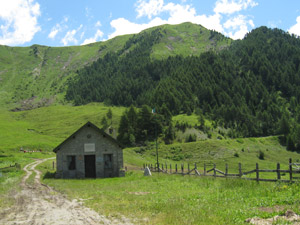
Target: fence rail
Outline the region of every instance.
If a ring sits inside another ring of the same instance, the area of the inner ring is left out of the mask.
[[[292,163],[292,159],[289,158],[288,169],[281,169],[280,163],[277,163],[276,169],[260,169],[258,163],[256,163],[256,168],[250,171],[242,172],[242,165],[240,162],[238,165],[238,173],[228,173],[228,164],[225,165],[225,172],[221,170],[216,168],[216,164],[209,163],[209,164],[204,163],[203,168],[203,172],[198,170],[196,162],[191,169],[189,164],[187,165],[187,169],[184,168],[184,164],[181,164],[179,168],[176,163],[174,169],[170,163],[168,170],[168,164],[151,165],[153,164],[144,164],[143,166],[144,170],[147,166],[152,172],[160,172],[170,174],[192,175],[199,176],[208,176],[226,178],[238,178],[248,180],[256,180],[257,182],[262,181],[275,182],[279,181],[284,182],[294,182],[300,178],[292,175],[295,174],[300,174],[300,168],[294,166],[296,165],[300,165],[296,163]],[[276,173],[276,179],[271,179],[261,178],[261,173]],[[289,179],[282,179],[282,173],[286,173],[289,174]],[[255,178],[248,177],[244,177],[251,174],[255,174]],[[207,170],[208,165],[214,167]]]

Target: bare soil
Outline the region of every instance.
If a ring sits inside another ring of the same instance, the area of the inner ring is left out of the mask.
[[[66,224],[79,225],[114,224],[131,224],[130,220],[123,217],[120,219],[108,218],[84,206],[75,199],[73,200],[69,200],[61,194],[54,190],[50,187],[41,183],[40,180],[41,172],[36,169],[36,166],[48,159],[38,160],[25,166],[24,170],[26,173],[21,183],[21,191],[13,196],[15,200],[16,204],[12,207],[1,212],[0,213],[0,224],[11,225],[19,224],[42,225],[68,225]],[[34,183],[30,185],[27,180],[33,172],[35,172]]]

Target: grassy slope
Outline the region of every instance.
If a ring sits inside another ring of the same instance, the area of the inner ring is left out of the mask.
[[[88,121],[94,122],[97,126],[101,126],[100,122],[103,116],[105,116],[109,108],[101,104],[89,104],[89,105],[73,107],[71,106],[61,106],[61,105],[45,107],[27,111],[15,112],[9,112],[4,109],[0,110],[0,142],[1,144],[0,149],[19,149],[20,147],[34,149],[42,148],[48,150],[52,149]],[[112,127],[117,129],[119,121],[124,109],[123,107],[111,107],[113,114]]]
[[[12,108],[11,101],[18,102],[23,99],[28,99],[34,96],[37,96],[36,102],[41,101],[42,98],[53,101],[64,103],[63,98],[66,80],[77,70],[103,56],[108,52],[115,51],[121,49],[130,36],[126,35],[127,36],[120,36],[106,42],[100,42],[83,46],[57,47],[53,47],[34,45],[30,47],[14,47],[0,46],[0,106],[4,107],[8,105]]]
[[[170,56],[183,55],[181,56],[199,55],[204,52],[209,50],[213,50],[218,51],[225,48],[231,44],[232,40],[223,36],[219,36],[221,39],[215,38],[211,38],[211,32],[205,28],[200,25],[193,24],[189,23],[184,23],[179,25],[167,25],[161,26],[161,33],[163,36],[161,42],[158,44],[154,45],[153,49],[152,58],[159,59],[164,59]]]
[[[0,106],[8,108],[16,107],[26,100],[30,99],[30,104],[48,105],[53,103],[67,104],[64,100],[64,93],[66,89],[66,82],[68,78],[73,76],[75,71],[105,55],[106,53],[121,50],[126,42],[132,35],[124,35],[104,42],[100,42],[83,46],[57,47],[53,47],[34,45],[30,47],[14,47],[0,46]],[[218,50],[222,49],[230,44],[232,40],[221,36],[221,38],[210,38],[210,31],[200,26],[189,23],[185,23],[180,25],[164,25],[159,27],[162,35],[161,43],[154,45],[152,51],[151,57],[157,59],[167,58],[169,56],[181,55],[186,56],[199,54],[210,49]],[[142,32],[151,32],[155,27]]]

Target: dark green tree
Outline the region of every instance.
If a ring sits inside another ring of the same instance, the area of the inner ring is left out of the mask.
[[[105,130],[108,128],[108,124],[106,116],[104,116],[103,118],[102,116],[101,125],[102,129]]]
[[[287,139],[287,144],[286,144],[287,146],[287,150],[294,151],[295,149],[295,145],[293,140],[290,134],[289,136],[288,134]]]
[[[172,121],[167,128],[164,133],[164,140],[166,144],[171,144],[175,138],[176,137],[175,134],[175,130],[173,126]]]
[[[110,107],[106,115],[107,117],[110,121],[110,126],[112,124],[112,120],[113,114],[111,109]]]

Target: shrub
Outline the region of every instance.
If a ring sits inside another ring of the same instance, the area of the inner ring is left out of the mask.
[[[265,155],[263,151],[260,150],[258,156],[258,157],[260,160],[264,160],[265,159]]]
[[[190,135],[186,137],[186,141],[184,142],[195,142],[197,138],[195,134],[194,135],[190,134]]]
[[[207,136],[210,140],[212,137],[212,133],[210,131],[208,134],[207,132]]]

